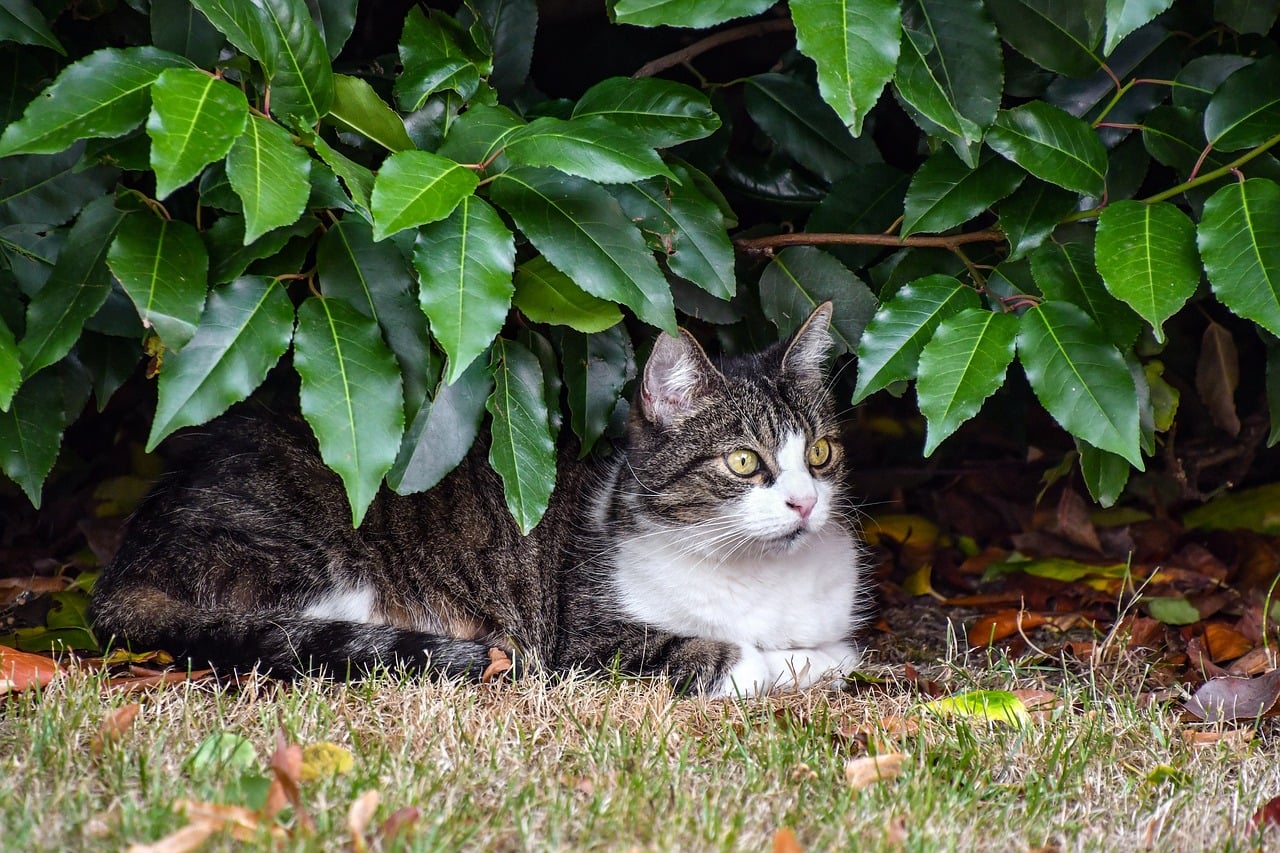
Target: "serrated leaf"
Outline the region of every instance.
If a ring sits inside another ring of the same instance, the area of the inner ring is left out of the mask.
[[[326,119],[340,128],[358,134],[375,142],[392,152],[410,150],[415,147],[406,130],[402,119],[381,99],[367,82],[361,79],[340,74],[334,76],[334,97],[332,107]]]
[[[1210,144],[1219,151],[1234,151],[1259,145],[1280,133],[1280,57],[1268,56],[1238,70],[1229,76],[1214,93],[1204,113],[1204,125],[1205,135]]]
[[[473,0],[471,7],[483,23],[492,45],[493,67],[489,82],[505,101],[509,101],[525,83],[529,76],[538,22],[538,10],[535,0]]]
[[[336,58],[354,30],[357,14],[358,0],[306,0],[309,12],[325,44],[327,53],[331,61]]]
[[[7,412],[18,388],[22,381],[22,368],[18,345],[13,333],[0,317],[0,412]]]
[[[714,3],[690,3],[683,0],[611,0],[609,8],[612,19],[617,23],[648,27],[669,26],[702,29],[733,19],[757,15],[769,8],[772,4],[769,0],[720,0]]]
[[[696,190],[692,176],[678,165],[675,170],[681,182],[677,184],[659,178],[611,188],[624,211],[649,239],[654,248],[665,255],[670,270],[720,299],[729,300],[736,294],[735,259],[733,246],[726,232],[726,223],[719,206]]]
[[[302,124],[311,125],[328,113],[333,101],[333,73],[325,44],[303,0],[250,0],[257,9],[266,47],[258,58],[266,71],[271,89],[271,113],[285,120],[297,118]]]
[[[352,510],[353,524],[358,527],[396,457],[404,429],[403,395],[395,359],[384,343],[376,321],[363,315],[341,299],[310,297],[297,310],[298,321],[294,343],[294,364],[301,379],[301,411],[318,439],[324,462],[341,476]]]
[[[986,399],[1004,384],[1007,369],[1014,356],[1018,323],[1014,316],[970,307],[942,321],[931,339],[919,354],[917,392],[920,411],[926,417],[927,427],[924,455],[928,456],[963,423],[976,414]]]
[[[1195,243],[1195,227],[1188,217],[1170,203],[1148,204],[1135,201],[1118,201],[1107,206],[1099,217],[1095,250],[1098,270],[1110,293],[1128,304],[1152,326],[1157,342],[1164,342],[1162,323],[1176,313],[1194,292],[1200,280],[1201,266]]]
[[[646,145],[655,148],[663,148],[706,137],[720,127],[721,121],[702,92],[680,83],[654,78],[612,77],[595,84],[583,94],[573,109],[572,118],[602,117],[628,130]]]
[[[287,350],[293,331],[293,307],[283,287],[267,277],[245,276],[211,292],[194,336],[181,351],[166,354],[159,377],[157,405],[147,443],[148,453],[164,438],[181,427],[202,424],[225,412],[228,407],[247,398]]]
[[[402,230],[437,221],[448,217],[463,199],[471,195],[479,182],[475,172],[447,158],[421,151],[403,151],[392,155],[385,160],[374,182],[371,203],[374,225],[374,239],[379,241]]]
[[[987,144],[1003,156],[1021,166],[1032,175],[1071,190],[1098,197],[1105,191],[1107,153],[1096,133],[1088,123],[1042,101],[1033,101],[1013,109],[1000,111],[986,138]]]
[[[1131,346],[1141,329],[1141,322],[1131,309],[1108,292],[1095,266],[1093,248],[1087,244],[1071,243],[1067,244],[1044,244],[1031,255],[1031,267],[1034,281],[1047,299],[1062,302],[1068,302],[1085,311],[1117,347],[1126,348]]]
[[[1126,36],[1152,20],[1171,6],[1174,0],[1106,0],[1106,37],[1103,50],[1104,55],[1110,55]]]
[[[582,290],[566,275],[554,267],[543,256],[537,256],[522,264],[515,270],[513,304],[532,321],[556,325],[564,325],[585,333],[601,332],[622,321],[622,314],[615,303],[598,298]]]
[[[1084,77],[1097,70],[1102,63],[1096,52],[1100,41],[1104,10],[1103,0],[985,0],[986,7],[994,19],[1003,38],[1015,49],[1041,67],[1072,77]]]
[[[43,484],[57,458],[66,424],[78,411],[68,414],[62,380],[57,371],[43,371],[22,384],[6,411],[0,411],[0,470],[20,487],[35,508],[40,508]]]
[[[640,142],[630,132],[602,117],[590,117],[566,121],[552,117],[542,117],[506,136],[504,153],[511,162],[532,166],[545,166],[600,183],[624,183],[658,175],[675,178],[653,149]]]
[[[49,27],[43,15],[29,0],[7,0],[0,8],[0,42],[6,41],[47,47],[65,56],[66,51]]]
[[[865,283],[829,254],[815,247],[789,247],[778,253],[762,274],[759,285],[761,308],[767,318],[775,324],[781,335],[791,334],[822,302],[833,302],[832,334],[837,352],[855,352],[865,327],[876,310],[877,303],[874,295]]]
[[[899,54],[901,30],[899,4],[894,0],[845,0],[835,3],[824,0],[793,0],[790,7],[799,51],[817,64],[819,92],[855,135],[860,135],[863,121],[878,99],[885,84],[893,75]]]
[[[1014,191],[1025,177],[1025,173],[1007,160],[992,155],[985,158],[972,170],[949,149],[941,149],[926,161],[916,172],[907,191],[902,233],[904,237],[919,232],[938,233],[968,221]]]
[[[194,178],[206,165],[225,156],[244,129],[248,116],[248,102],[240,89],[200,71],[178,68],[162,72],[151,87],[152,107],[147,123],[147,133],[151,140],[150,163],[156,175],[156,197],[162,199]]]
[[[489,453],[490,464],[503,480],[506,503],[522,534],[527,535],[537,524],[546,510],[556,477],[555,447],[548,427],[548,412],[543,391],[543,375],[537,357],[517,343],[500,338],[495,341],[491,354],[490,367],[494,382],[494,390],[486,402],[486,408],[492,417],[492,442]]]
[[[441,156],[463,163],[472,164],[487,164],[495,171],[501,171],[506,165],[501,151],[508,138],[519,129],[526,126],[526,122],[506,107],[498,106],[476,106],[470,108],[452,123],[444,140],[437,152]]]
[[[1032,178],[1023,183],[1017,190],[1000,204],[998,209],[999,225],[1010,246],[1009,260],[1017,260],[1042,244],[1065,217],[1076,209],[1078,194]]]
[[[371,218],[369,211],[374,180],[374,174],[366,167],[351,160],[328,144],[322,137],[307,128],[301,128],[300,133],[307,143],[312,146],[323,162],[330,167],[341,181],[352,201],[363,217],[367,219]]]
[[[880,307],[867,325],[857,346],[858,374],[853,397],[854,404],[895,382],[916,377],[920,352],[931,338],[942,321],[968,308],[980,308],[980,300],[976,293],[951,276],[935,274],[914,281],[904,286]]]
[[[311,161],[305,150],[294,143],[291,135],[275,123],[257,116],[250,116],[242,134],[233,144],[227,156],[227,174],[232,187],[243,202],[245,217],[244,245],[251,243],[267,231],[294,222],[301,216],[310,192],[309,172]]]
[[[478,434],[486,402],[493,386],[487,361],[476,360],[451,385],[441,382],[431,400],[420,409],[406,433],[396,462],[387,476],[388,483],[398,494],[410,494],[424,491],[436,485],[465,458]]]
[[[118,228],[125,215],[114,207],[114,197],[104,196],[85,207],[68,237],[75,250],[61,253],[46,284],[27,306],[25,333],[20,346],[25,375],[29,376],[58,361],[74,346],[86,321],[95,314],[105,301],[111,289],[111,281],[105,258]]]
[[[244,241],[244,220],[242,216],[230,215],[218,218],[205,233],[206,242],[210,250],[210,284],[223,284],[241,275],[254,262],[275,256],[294,238],[307,236],[317,228],[318,223],[313,217],[306,217],[272,230],[246,245]]]
[[[144,325],[154,328],[169,350],[179,350],[190,340],[196,329],[204,305],[207,287],[208,255],[197,231],[187,223],[141,214],[128,217],[120,224],[107,254],[107,264],[133,302]]]
[[[0,137],[0,157],[24,153],[56,153],[85,138],[123,136],[146,119],[149,101],[148,89],[157,77],[168,68],[191,67],[186,59],[149,46],[124,49],[106,48],[95,52],[66,67],[46,90],[30,102],[21,119],[9,125]]]
[[[419,7],[413,7],[406,18],[399,45],[399,54],[403,69],[394,86],[395,97],[406,112],[413,112],[421,108],[429,96],[437,92],[451,89],[466,101],[475,93],[480,83],[480,69],[455,38],[453,33],[434,17],[428,17]]]
[[[1140,470],[1144,470],[1139,444],[1139,419],[1137,389],[1121,354],[1104,336],[1101,330],[1083,310],[1069,303],[1047,301],[1023,313],[1018,336],[1018,355],[1033,390],[1043,406],[1068,432],[1099,449],[1119,454]]]
[[[778,73],[766,73],[747,78],[743,99],[749,115],[777,147],[789,154],[799,163],[828,181],[835,181],[847,174],[859,164],[880,161],[880,154],[870,139],[854,139],[843,121],[827,103],[820,98],[810,85],[792,76]]]
[[[572,427],[580,442],[580,459],[588,454],[604,432],[615,409],[624,386],[635,374],[634,354],[629,336],[623,326],[617,325],[595,335],[566,330],[559,338],[565,383],[567,387]]]
[[[26,226],[52,226],[61,225],[72,218],[87,204],[104,195],[117,180],[120,173],[115,168],[104,166],[85,167],[83,157],[84,145],[78,144],[62,152],[52,155],[19,155],[0,159],[0,226],[15,224]]]
[[[1084,440],[1077,438],[1076,443],[1079,454],[1080,471],[1091,496],[1102,508],[1109,508],[1117,502],[1127,484],[1132,469],[1128,461],[1119,455],[1095,448]]]
[[[1241,183],[1234,182],[1217,191],[1207,200],[1199,226],[1197,239],[1207,276],[1215,294],[1224,305],[1239,316],[1257,323],[1272,333],[1280,336],[1280,185],[1266,179],[1254,178]]]
[[[644,321],[671,333],[677,330],[670,288],[641,236],[612,197],[599,186],[579,178],[544,169],[516,167],[496,177],[491,187],[492,199],[512,216],[519,227],[548,260],[590,294],[627,305]]]
[[[448,218],[422,228],[414,244],[414,264],[420,276],[419,304],[429,320],[433,336],[449,357],[447,381],[454,382],[477,356],[485,351],[501,329],[511,304],[515,253],[514,238],[496,211],[477,196],[466,196]]]

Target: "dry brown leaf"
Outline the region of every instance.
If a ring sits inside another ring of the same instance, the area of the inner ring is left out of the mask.
[[[126,853],[189,853],[198,849],[205,844],[209,837],[221,829],[221,824],[211,821],[200,820],[188,824],[153,843],[147,844],[131,844],[126,849]]]
[[[63,671],[59,664],[47,657],[6,647],[0,645],[0,695],[27,690],[36,687],[43,688],[62,675]]]
[[[386,819],[377,832],[378,837],[388,841],[408,834],[421,816],[421,810],[415,806],[408,806],[395,811]]]
[[[273,774],[265,799],[258,813],[262,820],[272,820],[289,802],[282,783]]]
[[[363,853],[367,848],[365,837],[369,825],[380,801],[380,794],[375,788],[364,792],[353,802],[348,811],[347,826],[351,836],[353,846],[357,853]]]
[[[285,837],[284,827],[264,821],[260,813],[239,805],[225,805],[200,801],[180,799],[174,803],[174,809],[183,813],[191,823],[211,823],[219,830],[228,832],[237,841],[246,842],[256,839],[264,826],[273,838],[281,839]]]
[[[1237,436],[1242,428],[1235,404],[1234,395],[1239,382],[1239,363],[1238,352],[1230,331],[1216,322],[1210,321],[1202,336],[1200,355],[1196,368],[1195,384],[1197,393],[1215,425],[1232,437]]]
[[[214,680],[214,671],[209,669],[188,672],[174,671],[149,674],[113,677],[106,682],[106,689],[112,692],[131,693],[154,687],[183,683],[188,681],[195,682]],[[146,669],[141,667],[131,667],[131,671],[137,672]]]
[[[1257,810],[1252,817],[1251,822],[1254,828],[1280,826],[1280,797],[1274,797]]]
[[[1063,704],[1060,696],[1050,691],[1029,688],[1010,691],[1023,705],[1033,719],[1045,720],[1050,718],[1053,711]]]
[[[300,745],[288,743],[282,729],[277,734],[277,745],[270,762],[271,771],[294,809],[299,828],[307,832],[314,831],[314,824],[307,813],[301,797],[300,783],[303,761],[303,751]]]
[[[1255,676],[1275,668],[1277,663],[1275,647],[1269,648],[1258,647],[1237,660],[1228,667],[1228,674],[1236,676]]]
[[[981,617],[970,629],[967,636],[970,647],[982,647],[1018,633],[1024,633],[1045,624],[1046,620],[1043,615],[1033,612],[1009,609]]]
[[[1241,720],[1274,715],[1280,712],[1276,702],[1280,697],[1280,668],[1255,678],[1240,678],[1228,676],[1213,678],[1200,687],[1189,701],[1183,707],[1196,718],[1210,722]]]
[[[513,663],[504,651],[494,647],[488,649],[488,655],[490,662],[481,675],[481,681],[487,683],[513,668]]]
[[[781,827],[775,834],[773,841],[773,849],[774,853],[804,853],[804,849],[798,841],[793,830],[788,827]]]
[[[1254,649],[1254,644],[1239,632],[1219,623],[1212,622],[1205,625],[1204,634],[1205,642],[1212,660],[1216,663],[1220,663],[1237,659]]]
[[[1223,743],[1233,752],[1241,751],[1252,741],[1254,734],[1254,729],[1246,727],[1236,729],[1216,730],[1187,729],[1182,732],[1183,739],[1191,746],[1197,748],[1213,747]]]
[[[855,790],[860,790],[874,783],[895,778],[901,774],[904,762],[909,756],[904,753],[889,753],[881,755],[861,757],[847,760],[844,769],[846,783]]]
[[[90,746],[92,754],[100,755],[106,746],[118,740],[129,730],[141,709],[141,705],[137,703],[132,703],[116,709],[104,717],[97,734],[93,739]]]

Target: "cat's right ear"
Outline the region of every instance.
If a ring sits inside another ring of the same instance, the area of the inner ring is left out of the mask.
[[[694,408],[700,396],[711,388],[722,377],[701,347],[686,330],[681,329],[679,338],[662,333],[656,341],[645,367],[640,397],[642,411],[646,420],[659,427],[665,427]]]

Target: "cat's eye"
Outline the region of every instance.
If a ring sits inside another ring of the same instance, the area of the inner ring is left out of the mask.
[[[807,462],[813,468],[821,468],[830,462],[832,455],[832,449],[830,441],[825,438],[819,438],[810,445],[807,455]]]
[[[725,459],[726,464],[733,473],[739,476],[746,477],[754,475],[760,469],[760,458],[756,452],[746,449],[737,449],[726,454]]]

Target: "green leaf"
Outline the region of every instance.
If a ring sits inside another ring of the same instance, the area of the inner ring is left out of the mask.
[[[518,226],[549,261],[590,294],[630,306],[641,320],[674,334],[677,328],[670,288],[641,236],[612,197],[599,186],[579,178],[544,169],[517,167],[496,177],[491,187],[493,200],[512,216]]]
[[[41,372],[25,382],[18,390],[6,411],[0,411],[0,469],[23,490],[35,508],[40,508],[43,483],[57,458],[65,426],[79,411],[68,413],[62,379],[57,371],[50,370]]]
[[[1259,145],[1280,133],[1280,56],[1268,56],[1240,69],[1228,77],[1214,93],[1204,113],[1204,130],[1209,143],[1218,151],[1234,151]]]
[[[212,68],[217,61],[222,46],[226,43],[226,39],[189,0],[150,0],[150,16],[151,40],[155,47],[185,57],[198,67]]]
[[[904,215],[904,197],[911,176],[887,165],[876,164],[859,167],[833,186],[810,216],[805,225],[806,232],[867,233],[885,232]],[[886,250],[882,247],[850,245],[829,247],[829,251],[852,269],[864,267]]]
[[[565,383],[567,387],[572,427],[580,442],[579,459],[587,455],[604,432],[615,409],[624,386],[635,374],[634,354],[629,336],[623,326],[615,325],[606,331],[596,334],[588,334],[567,330],[559,337]]]
[[[1095,249],[1098,269],[1110,293],[1128,304],[1152,326],[1157,342],[1164,342],[1162,323],[1176,313],[1194,292],[1200,280],[1201,266],[1195,245],[1196,233],[1194,223],[1176,207],[1167,203],[1150,204],[1134,201],[1119,201],[1108,205],[1099,216]]]
[[[1095,448],[1084,440],[1077,438],[1076,443],[1079,454],[1080,471],[1091,496],[1102,507],[1109,508],[1117,502],[1127,483],[1132,469],[1128,461],[1116,454]]]
[[[510,101],[528,80],[531,64],[538,21],[537,0],[474,0],[469,6],[482,22],[492,45],[493,67],[489,82],[505,101]]]
[[[564,325],[585,333],[601,332],[619,323],[623,317],[616,304],[596,297],[579,288],[570,278],[553,266],[543,256],[536,256],[518,267],[515,272],[513,304],[532,321],[556,325]]]
[[[104,196],[87,205],[67,237],[74,250],[61,252],[47,283],[32,299],[27,308],[25,333],[20,346],[25,375],[29,376],[58,361],[74,346],[86,321],[95,314],[105,301],[111,289],[111,279],[106,264],[107,252],[125,215],[115,207],[113,196]]]
[[[1141,328],[1141,322],[1131,309],[1110,294],[1095,267],[1092,247],[1087,244],[1072,243],[1068,244],[1045,244],[1031,255],[1031,265],[1034,281],[1047,299],[1074,304],[1086,312],[1116,346],[1126,348],[1132,345]]]
[[[919,354],[917,393],[920,411],[926,417],[927,427],[924,455],[928,456],[963,423],[976,414],[986,399],[1004,384],[1007,368],[1014,356],[1018,322],[1012,315],[970,308],[942,321],[931,339]]]
[[[283,286],[266,277],[245,276],[211,292],[194,336],[181,351],[166,354],[159,377],[156,409],[146,449],[150,453],[163,438],[180,428],[205,423],[248,397],[287,350],[293,331],[293,307]]]
[[[978,142],[995,118],[1004,82],[1000,40],[980,0],[909,0],[904,4],[902,46],[894,82],[902,99],[939,127],[971,143]]]
[[[514,238],[496,211],[480,198],[467,195],[447,219],[422,227],[414,244],[414,264],[420,276],[419,302],[430,323],[432,334],[449,358],[447,381],[454,382],[477,356],[487,349],[504,324],[512,300],[515,251]]]
[[[566,173],[602,183],[624,183],[658,175],[675,178],[653,149],[640,142],[630,132],[602,117],[591,117],[566,121],[552,117],[542,117],[506,136],[505,155],[512,162],[532,166],[549,166]]]
[[[1173,0],[1106,0],[1106,37],[1103,49],[1104,55],[1110,55],[1125,37],[1140,27],[1149,22],[1172,5]]]
[[[702,29],[733,19],[758,15],[773,5],[769,0],[720,0],[714,3],[691,3],[684,0],[610,0],[609,5],[610,14],[615,23],[649,27],[667,26]]]
[[[1270,32],[1280,11],[1280,3],[1275,0],[1214,0],[1214,18],[1227,26],[1236,33],[1242,34],[1253,33],[1264,35]]]
[[[465,100],[469,99],[479,87],[481,75],[479,68],[459,43],[452,32],[434,16],[428,18],[419,7],[413,7],[406,18],[399,45],[399,55],[404,69],[394,84],[395,97],[406,112],[418,111],[431,95],[439,91],[452,90]]]
[[[546,510],[556,477],[555,447],[548,426],[548,411],[543,391],[543,375],[537,357],[518,343],[499,338],[494,344],[489,365],[496,386],[485,405],[492,418],[492,442],[489,453],[490,464],[503,480],[506,503],[522,534],[527,535],[537,524]]]
[[[197,8],[214,27],[226,36],[233,46],[250,57],[263,62],[263,55],[271,53],[273,46],[262,20],[262,6],[252,0],[191,0],[191,5]]]
[[[489,164],[494,171],[501,171],[505,164],[501,151],[509,137],[519,129],[526,126],[525,121],[508,109],[500,106],[476,106],[470,108],[452,123],[444,140],[437,152],[441,156],[463,163],[474,164]]]
[[[205,234],[211,257],[210,284],[222,284],[237,278],[254,262],[275,256],[294,238],[307,236],[317,229],[318,223],[313,217],[306,217],[268,232],[247,245],[244,241],[244,220],[242,216],[231,215],[218,218]]]
[[[366,81],[345,75],[335,75],[333,104],[327,120],[342,129],[358,134],[378,143],[391,152],[410,150],[415,147],[406,130],[402,119],[380,98]]]
[[[51,86],[29,103],[21,119],[9,125],[0,137],[0,157],[24,153],[56,153],[85,138],[122,136],[140,124],[147,116],[149,100],[148,88],[165,69],[191,67],[184,58],[150,47],[124,49],[106,48],[93,53],[63,69]]]
[[[194,178],[206,165],[225,156],[244,129],[249,114],[247,100],[240,89],[200,71],[179,68],[163,71],[152,86],[152,107],[147,123],[147,133],[151,140],[150,163],[156,175],[156,197],[162,199]]]
[[[1188,601],[1182,597],[1151,597],[1143,596],[1143,603],[1151,617],[1162,623],[1170,625],[1190,625],[1201,621],[1202,617],[1198,610]]]
[[[1241,183],[1233,182],[1214,193],[1206,203],[1199,227],[1197,240],[1207,276],[1215,294],[1224,305],[1239,316],[1257,323],[1273,334],[1280,335],[1280,185],[1266,179],[1254,178]]]
[[[242,134],[233,144],[227,157],[227,173],[232,187],[243,202],[245,215],[244,245],[251,243],[267,231],[292,223],[301,216],[310,192],[309,173],[311,160],[304,149],[294,143],[291,135],[277,124],[257,116],[251,116]]]
[[[861,134],[863,120],[875,104],[885,84],[893,75],[898,58],[901,33],[900,12],[897,0],[842,0],[838,3],[827,0],[792,0],[791,7],[798,49],[817,64],[819,92],[856,136]]]
[[[65,57],[66,51],[50,29],[43,15],[29,0],[6,0],[0,11],[0,42],[9,41],[23,44],[43,46],[52,49]]]
[[[435,486],[466,457],[479,432],[486,401],[493,385],[487,361],[474,361],[451,385],[441,382],[430,402],[422,407],[407,431],[395,464],[387,476],[389,485],[400,495],[425,491]]]
[[[300,401],[303,414],[318,439],[324,462],[341,476],[352,510],[353,524],[358,527],[378,491],[382,479],[395,460],[404,429],[403,395],[395,359],[383,341],[376,321],[363,315],[341,299],[310,297],[298,308],[294,347],[294,364],[301,379]]]
[[[1030,714],[1021,700],[1010,691],[988,690],[980,690],[956,694],[926,703],[923,707],[929,712],[944,718],[962,717],[1002,723],[1017,727],[1025,726],[1031,719]]]
[[[761,275],[759,286],[761,308],[767,318],[775,324],[781,335],[790,335],[822,302],[833,301],[832,332],[837,352],[855,352],[865,327],[876,310],[877,300],[865,283],[829,254],[813,247],[790,247],[779,252]]]
[[[897,381],[915,378],[920,353],[941,322],[967,308],[980,308],[978,295],[953,277],[939,274],[919,279],[903,287],[880,307],[866,327],[857,348],[858,375],[853,398],[855,404],[875,392]]]
[[[330,61],[337,57],[353,32],[356,23],[358,0],[306,0],[309,12],[325,44]]]
[[[582,95],[571,113],[574,119],[602,117],[626,129],[647,146],[654,148],[662,148],[706,137],[721,125],[720,119],[703,93],[686,85],[656,78],[612,77],[595,84]]]
[[[1025,173],[1007,160],[993,156],[985,157],[975,169],[970,169],[950,149],[941,149],[926,161],[916,172],[907,191],[902,232],[903,237],[920,232],[938,233],[961,224],[981,213],[997,201],[1012,193],[1024,179]]]
[[[329,166],[341,180],[353,202],[365,218],[370,218],[369,211],[374,180],[374,175],[369,169],[351,160],[333,148],[320,136],[309,129],[304,128],[299,131],[308,144],[312,146],[324,163]]]
[[[651,246],[666,255],[668,269],[721,299],[730,300],[736,292],[735,259],[733,246],[727,235],[725,218],[718,205],[698,191],[690,174],[677,165],[678,184],[659,178],[611,188],[625,213],[649,239]]]
[[[379,241],[402,230],[447,218],[463,199],[470,196],[479,183],[475,172],[447,158],[421,151],[404,151],[392,155],[385,160],[374,182],[371,203],[374,225],[374,239]]]
[[[1107,162],[1106,150],[1088,123],[1042,101],[1033,101],[1014,109],[1001,111],[987,136],[987,144],[1003,156],[1021,166],[1032,175],[1070,190],[1098,197],[1104,193]]]
[[[207,736],[183,763],[183,771],[192,775],[203,772],[213,772],[222,773],[229,769],[247,769],[257,766],[259,761],[254,745],[247,737],[228,731],[218,731]]]
[[[0,317],[0,412],[8,412],[14,396],[22,380],[22,366],[18,346],[13,333]]]
[[[116,169],[104,166],[85,167],[82,156],[85,146],[78,144],[62,152],[52,155],[21,155],[0,159],[0,225],[17,224],[27,226],[56,226],[72,219],[85,205],[102,196],[116,183],[119,173]]]
[[[998,206],[999,227],[1005,235],[1010,247],[1009,260],[1017,260],[1039,246],[1049,237],[1064,218],[1076,209],[1078,194],[1031,177]]]
[[[75,346],[77,358],[90,372],[97,411],[101,413],[119,388],[133,376],[143,354],[141,342],[134,338],[120,337],[84,330]]]
[[[142,214],[127,217],[120,225],[107,255],[107,264],[133,302],[144,325],[154,328],[169,350],[179,350],[191,339],[199,322],[206,296],[208,264],[207,251],[197,231],[187,223]]]
[[[259,59],[267,73],[271,92],[271,113],[283,119],[297,118],[303,124],[312,125],[329,112],[334,96],[333,73],[325,44],[303,0],[249,0],[258,11],[257,19],[260,23],[267,45]]]
[[[882,158],[871,139],[855,139],[836,112],[814,92],[813,87],[792,76],[776,73],[769,73],[748,77],[744,90],[744,103],[750,116],[775,145],[792,156],[796,161],[828,181],[835,181],[847,174],[860,163],[875,162]]]
[[[1139,443],[1139,419],[1137,389],[1121,354],[1104,336],[1101,330],[1083,310],[1069,303],[1047,301],[1028,310],[1021,318],[1018,339],[1018,353],[1031,387],[1046,410],[1070,433],[1099,449],[1119,454],[1140,470],[1144,469]]]
[[[985,0],[986,7],[994,19],[1002,36],[1013,48],[1039,66],[1070,77],[1084,77],[1099,69],[1101,62],[1096,53],[1100,40],[1103,15],[1103,0]]]

